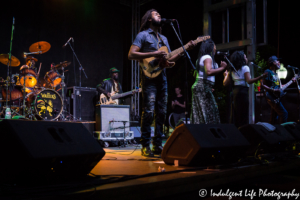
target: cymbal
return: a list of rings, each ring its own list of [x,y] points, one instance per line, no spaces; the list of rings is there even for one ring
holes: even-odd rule
[[[0,62],[4,64],[5,65],[7,65],[9,61],[9,55],[7,54],[0,54]],[[12,55],[11,57],[11,61],[10,66],[12,67],[16,67],[20,65],[20,63],[19,59]]]
[[[62,62],[59,64],[55,65],[55,69],[58,70],[58,69],[62,69],[63,66],[64,68],[70,65],[71,63],[72,62],[65,61],[63,62]]]
[[[37,42],[33,44],[29,47],[29,51],[32,52],[41,52],[38,54],[42,54],[48,51],[51,47],[51,46],[48,42],[44,41],[39,41],[41,42]]]

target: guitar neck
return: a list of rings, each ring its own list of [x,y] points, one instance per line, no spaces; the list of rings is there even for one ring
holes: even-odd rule
[[[167,54],[166,58],[168,59],[174,56],[174,55],[183,53],[184,51],[182,47],[180,47],[174,50],[168,54]],[[195,45],[198,43],[210,38],[210,36],[203,36],[205,37],[200,37],[193,41]],[[189,47],[188,42],[185,46],[184,44],[184,48],[187,49]]]
[[[119,94],[113,95],[111,98],[112,100],[121,98],[132,94],[132,91],[128,91],[130,92],[127,92]]]
[[[287,87],[293,83],[293,80],[290,80],[289,82],[284,85],[281,89],[284,91]],[[299,76],[295,77],[298,78],[298,77]],[[297,79],[296,78],[296,80],[297,80]]]

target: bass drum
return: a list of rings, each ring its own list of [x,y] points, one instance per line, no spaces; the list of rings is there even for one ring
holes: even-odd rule
[[[60,115],[62,113],[63,107],[61,96],[55,90],[49,89],[44,89],[39,91],[33,92],[27,95],[27,100],[28,104],[27,105],[32,108],[33,108],[37,117],[38,118],[42,120],[47,120],[51,121],[52,120],[56,120]]]

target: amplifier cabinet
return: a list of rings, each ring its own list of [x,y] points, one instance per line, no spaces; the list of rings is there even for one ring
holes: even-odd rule
[[[80,97],[81,99],[81,120],[91,121],[95,121],[95,108],[97,96],[97,93],[96,88],[82,87],[72,86],[74,87],[68,87],[67,90],[67,98],[71,99],[70,100],[69,109],[68,111],[77,119],[80,119]]]
[[[122,122],[117,122],[120,121],[126,121],[125,126],[125,130],[126,132],[130,131],[129,127],[130,115],[130,106],[128,105],[97,105],[96,108],[96,131],[101,131],[110,132],[112,131],[117,132],[119,131],[124,132],[124,123]]]

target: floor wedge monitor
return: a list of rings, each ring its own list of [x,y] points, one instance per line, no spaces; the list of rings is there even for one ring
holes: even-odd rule
[[[16,180],[24,175],[30,176],[30,179],[40,177],[49,178],[56,177],[73,178],[87,175],[102,158],[105,154],[104,150],[81,123],[42,121],[10,120],[2,120],[0,123],[1,134],[0,135],[1,162],[0,169],[0,181],[12,180]]]
[[[186,166],[204,166],[218,164],[228,163],[237,161],[239,157],[244,154],[250,145],[246,139],[233,124],[182,124],[175,128],[175,129],[163,147],[162,158],[166,164],[173,164],[177,161],[179,165]]]

